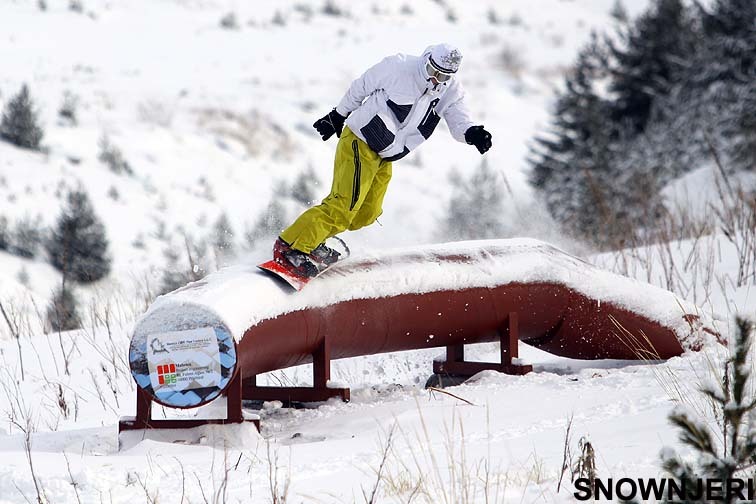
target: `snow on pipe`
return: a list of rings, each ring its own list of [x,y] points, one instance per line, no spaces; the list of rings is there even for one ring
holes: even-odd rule
[[[327,336],[332,359],[413,349],[495,341],[510,312],[517,312],[520,341],[561,356],[581,359],[664,359],[681,354],[684,350],[700,350],[706,333],[717,334],[697,308],[677,298],[671,292],[600,269],[535,239],[462,242],[394,250],[339,262],[297,294],[251,265],[232,266],[158,299],[135,327],[130,356],[134,378],[156,401],[170,406],[195,407],[213,399],[227,386],[235,371],[243,378],[308,362]],[[200,372],[184,379],[184,388],[178,394],[166,381],[181,375],[181,363],[169,365],[162,355],[172,355],[180,361],[182,349],[190,351]],[[187,390],[186,379],[195,380]]]

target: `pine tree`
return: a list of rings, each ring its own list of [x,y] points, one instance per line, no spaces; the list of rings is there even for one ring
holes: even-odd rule
[[[590,237],[594,241],[604,241],[603,234],[611,231],[615,221],[615,208],[622,207],[616,196],[621,192],[613,187],[614,182],[612,142],[617,136],[616,129],[608,119],[610,110],[608,102],[599,96],[595,89],[596,83],[604,75],[605,63],[603,50],[594,34],[590,43],[580,51],[576,63],[565,80],[565,88],[557,100],[549,135],[536,138],[536,144],[531,150],[530,161],[532,168],[530,183],[545,197],[546,205],[552,216],[574,234]]]
[[[756,81],[756,13],[756,2],[748,0],[717,0],[708,9],[699,5],[702,20],[703,36],[695,53],[693,65],[690,74],[692,93],[699,97],[700,107],[706,111],[699,113],[701,127],[713,130],[726,146],[729,167],[733,169],[756,170],[756,91],[753,86]]]
[[[19,147],[35,150],[39,150],[43,135],[43,131],[38,123],[37,113],[30,97],[28,86],[24,84],[20,92],[10,100],[2,114],[2,119],[0,123],[0,137],[13,144]]]
[[[69,193],[67,197],[67,206],[62,211],[46,245],[51,263],[55,268],[62,272],[65,278],[85,283],[97,281],[105,276],[110,272],[111,260],[108,254],[108,243],[104,226],[95,213],[86,193],[82,188]]]
[[[684,461],[672,450],[667,450],[662,459],[664,468],[685,488],[692,492],[696,491],[698,478],[715,478],[721,481],[728,481],[741,475],[747,477],[756,462],[756,430],[752,430],[752,420],[756,407],[756,402],[750,389],[751,367],[748,357],[751,345],[753,325],[744,319],[736,320],[737,332],[733,356],[726,362],[721,386],[700,390],[711,402],[721,419],[722,433],[716,433],[706,424],[699,421],[683,410],[674,411],[668,418],[679,429],[681,442],[695,453],[698,459],[697,467]],[[692,495],[686,495],[688,503],[709,502],[704,491],[697,499]],[[735,495],[726,495],[722,501],[727,503],[740,502]]]
[[[79,329],[82,327],[77,308],[77,301],[72,288],[64,281],[61,285],[54,293],[46,312],[47,324],[52,332],[66,331]]]
[[[440,235],[442,239],[461,240],[471,239],[502,238],[506,237],[507,231],[503,218],[505,194],[505,187],[503,182],[490,167],[485,159],[468,179],[464,179],[456,172],[452,177],[452,184],[455,188],[448,205],[446,216],[441,224]]]
[[[632,133],[639,133],[644,130],[652,112],[652,107],[656,98],[668,94],[672,86],[679,78],[685,67],[685,62],[693,50],[695,38],[695,34],[689,12],[682,0],[656,0],[651,8],[628,27],[626,31],[620,33],[620,44],[609,41],[610,53],[614,60],[609,90],[613,93],[612,121],[617,124],[628,127]]]
[[[626,23],[629,19],[627,11],[624,5],[621,0],[615,0],[610,11],[610,16],[620,23]]]
[[[5,216],[0,216],[0,251],[7,251],[10,245],[9,240],[8,221]]]
[[[698,4],[701,15],[704,36],[697,52],[698,60],[706,63],[705,66],[696,66],[692,71],[692,75],[698,83],[706,85],[719,81],[732,81],[752,86],[756,75],[756,13],[756,3],[751,0],[716,0],[710,11]]]
[[[731,151],[731,155],[735,168],[756,172],[756,87],[745,88],[745,85],[742,89],[744,96],[740,103],[741,107],[735,119],[737,132],[732,145]]]

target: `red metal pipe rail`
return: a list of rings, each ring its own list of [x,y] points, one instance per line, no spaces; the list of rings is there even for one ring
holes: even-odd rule
[[[508,248],[508,241],[467,244],[468,250],[409,251],[392,255],[389,259],[350,260],[333,267],[299,293],[280,294],[284,288],[262,274],[247,272],[248,281],[233,286],[250,285],[245,295],[259,295],[260,289],[283,300],[279,313],[268,313],[239,333],[238,327],[229,329],[235,337],[237,359],[233,387],[241,386],[242,399],[319,401],[335,395],[348,400],[349,389],[328,389],[331,359],[424,348],[447,347],[447,361],[434,364],[435,372],[470,375],[484,368],[522,374],[532,369],[517,362],[517,340],[561,356],[582,359],[665,359],[700,347],[702,332],[717,334],[691,309],[660,289],[615,275],[617,284],[631,294],[632,301],[624,304],[616,292],[603,299],[578,286],[580,282],[602,281],[610,287],[614,281],[605,282],[608,274],[540,242],[527,242],[531,249],[519,242]],[[164,299],[157,308],[147,314],[135,332],[147,332],[164,324],[173,308],[196,304],[196,310],[208,310],[206,318],[192,313],[190,321],[175,320],[172,326],[185,328],[207,318],[223,324],[222,303],[214,301],[221,289],[212,277]],[[258,374],[313,362],[314,388],[261,387],[255,382]],[[446,265],[457,277],[444,289],[442,280],[431,283],[436,287],[404,285],[407,269],[391,277],[398,264],[427,268],[430,274],[444,275]],[[502,341],[501,362],[488,364],[464,362],[464,344]],[[554,275],[537,275],[527,271],[507,272],[507,261],[520,270],[516,259],[526,254],[542,254],[546,265],[554,265]],[[350,280],[364,283],[373,294],[369,297],[354,296],[359,286],[335,301],[333,289]],[[631,307],[647,296],[655,313],[667,314],[656,318]],[[386,295],[378,296],[368,287],[379,280],[388,286]],[[144,428],[150,423],[141,406],[142,420],[128,425]],[[228,416],[238,420],[240,401],[234,401]],[[470,269],[470,282],[460,286],[459,275]],[[328,303],[317,303],[319,290],[330,299]],[[220,307],[202,308],[208,298]],[[415,276],[422,285],[423,270]],[[429,261],[440,268],[428,268]],[[161,321],[150,326],[151,318]]]

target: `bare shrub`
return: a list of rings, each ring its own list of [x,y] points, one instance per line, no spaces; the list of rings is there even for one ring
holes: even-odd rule
[[[120,149],[112,143],[108,135],[103,133],[99,141],[99,147],[98,160],[103,163],[114,173],[119,175],[124,174],[129,175],[133,175],[133,170]]]
[[[571,415],[567,424],[563,448],[563,457],[561,470],[557,486],[557,492],[559,492],[564,475],[566,471],[570,470],[571,480],[573,481],[571,468],[573,467],[573,462],[572,458],[571,445],[572,441],[571,432],[573,421],[573,416]]]
[[[235,111],[218,109],[202,109],[198,111],[199,119],[199,125],[211,133],[218,136],[219,143],[227,148],[226,143],[231,142],[240,146],[248,156],[255,157],[265,154],[269,154],[273,157],[291,161],[296,148],[286,128],[277,123],[274,118],[255,110],[245,114],[241,114]]]
[[[407,16],[409,16],[414,15],[414,11],[411,5],[404,3],[400,8],[400,14]]]
[[[487,19],[489,23],[493,25],[497,25],[502,24],[503,21],[496,10],[493,8],[489,8],[486,14]]]
[[[291,187],[290,194],[293,199],[303,205],[312,205],[316,198],[316,189],[321,184],[312,166],[308,166],[306,170],[299,173]]]
[[[183,244],[176,246],[169,242],[163,252],[167,262],[164,268],[159,289],[159,294],[164,294],[182,287],[188,283],[200,280],[210,271],[210,257],[208,253],[208,244],[206,240],[196,239],[183,231]],[[183,256],[185,260],[181,261]]]
[[[346,12],[342,9],[332,0],[326,0],[321,10],[322,13],[329,16],[338,17],[342,17],[346,16]]]
[[[505,44],[499,52],[497,60],[499,67],[503,69],[507,74],[516,79],[521,79],[526,65],[525,61],[522,55],[522,51]]]
[[[249,248],[254,248],[260,240],[271,240],[271,245],[274,238],[278,236],[288,223],[285,209],[277,198],[273,197],[268,205],[258,216],[253,225],[246,230],[245,235],[245,239]]]
[[[591,493],[595,495],[595,482],[598,473],[595,460],[596,456],[592,443],[584,436],[579,440],[578,444],[579,454],[572,468],[572,475],[573,481],[577,479],[588,479],[591,489]]]
[[[10,245],[10,239],[8,225],[8,219],[4,216],[0,216],[0,251],[7,251]]]
[[[272,19],[271,22],[273,25],[280,26],[282,27],[286,25],[286,19],[282,13],[278,10],[276,10]]]
[[[60,107],[58,111],[58,115],[64,123],[73,126],[78,125],[78,116],[77,112],[79,101],[79,97],[67,90],[63,93],[63,99]]]
[[[214,250],[216,261],[216,267],[219,268],[223,265],[227,264],[235,255],[234,231],[228,218],[227,214],[223,211],[213,226],[211,241]]]
[[[229,30],[239,30],[239,23],[235,12],[229,12],[221,18],[219,23],[221,28]]]
[[[283,474],[281,472],[282,467],[279,464],[279,453],[277,449],[271,447],[270,441],[266,439],[266,460],[268,468],[268,479],[270,494],[270,498],[273,504],[284,504],[287,502],[290,483],[291,468],[289,467],[287,473]]]
[[[146,124],[164,128],[171,128],[174,119],[175,109],[173,103],[168,100],[149,99],[141,102],[137,105],[137,115],[139,120]]]
[[[10,243],[8,250],[10,253],[24,258],[33,258],[37,256],[44,237],[44,230],[39,216],[33,221],[28,215],[17,222],[11,236]]]
[[[64,281],[59,288],[55,290],[47,310],[47,324],[51,332],[57,332],[73,330],[81,328],[81,320],[78,312],[77,301],[71,286]]]
[[[420,411],[421,431],[409,435],[397,424],[384,436],[380,448],[380,464],[370,470],[376,480],[369,494],[363,489],[363,497],[366,502],[383,502],[382,497],[391,497],[402,502],[423,502],[427,503],[450,502],[463,504],[476,502],[503,503],[507,486],[513,481],[509,473],[495,466],[489,450],[489,455],[477,460],[468,460],[464,426],[461,418],[455,414],[450,424],[444,424],[445,437],[441,454],[436,452],[423,416]],[[545,478],[543,461],[533,455],[532,464],[522,472],[520,482],[524,485],[542,482]]]

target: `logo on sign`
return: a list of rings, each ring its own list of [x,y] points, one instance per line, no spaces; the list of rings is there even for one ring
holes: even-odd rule
[[[169,385],[176,384],[176,368],[175,364],[167,364],[165,365],[158,365],[157,368],[159,384],[162,385]]]

